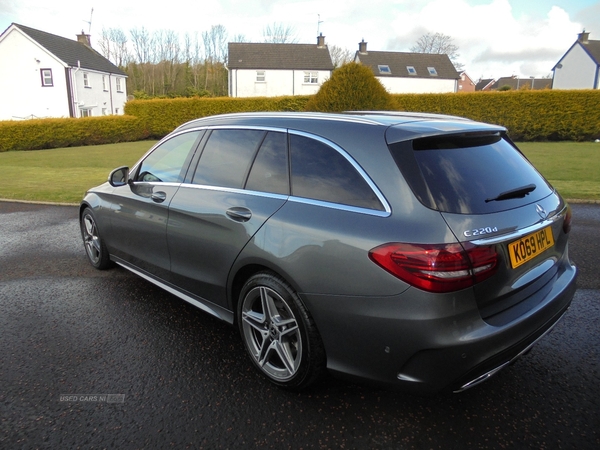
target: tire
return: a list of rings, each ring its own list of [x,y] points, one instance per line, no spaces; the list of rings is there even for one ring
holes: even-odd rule
[[[84,245],[89,262],[97,269],[102,270],[109,268],[111,265],[110,256],[100,234],[94,214],[90,208],[85,208],[81,216],[80,225],[81,233]]]
[[[237,318],[241,336],[250,358],[259,371],[277,386],[294,390],[304,389],[318,381],[326,371],[326,356],[320,336],[310,315],[291,286],[279,277],[273,274],[264,272],[254,275],[245,283],[240,295]]]

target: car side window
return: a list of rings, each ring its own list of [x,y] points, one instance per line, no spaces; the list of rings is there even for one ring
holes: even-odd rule
[[[300,197],[364,208],[384,210],[383,206],[369,185],[361,175],[346,158],[335,149],[320,141],[303,136],[291,134],[290,139],[292,195]]]
[[[192,183],[197,184],[235,188],[243,188],[249,170],[258,148],[267,132],[260,130],[232,129],[213,130],[203,150]]]
[[[162,143],[151,152],[142,162],[140,168],[134,181],[153,182],[182,182],[184,175],[184,170],[187,166],[186,162],[200,135],[201,131],[195,131],[178,135]]]
[[[289,171],[287,141],[287,134],[280,132],[269,132],[265,138],[253,163],[245,188],[249,190],[274,193],[278,194],[289,195]]]

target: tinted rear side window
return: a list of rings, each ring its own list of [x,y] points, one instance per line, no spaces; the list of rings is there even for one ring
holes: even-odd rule
[[[240,129],[236,130],[213,130],[205,146],[192,182],[198,184],[235,188],[242,188],[257,150],[265,135],[265,131]]]
[[[279,132],[269,132],[263,142],[252,166],[246,185],[246,189],[264,192],[268,192],[286,195],[289,195],[289,171],[287,141],[287,134]]]
[[[498,134],[488,135],[471,134],[455,136],[439,136],[394,144],[389,147],[399,167],[419,200],[427,206],[440,211],[453,213],[476,214],[490,213],[510,209],[542,199],[552,192],[550,186],[520,152]],[[515,195],[505,195],[511,192]]]
[[[292,195],[306,198],[371,209],[384,210],[381,203],[366,181],[345,157],[332,147],[314,139],[292,134],[290,138],[291,167],[292,179]]]

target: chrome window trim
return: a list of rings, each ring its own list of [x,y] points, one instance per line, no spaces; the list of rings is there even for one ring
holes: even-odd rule
[[[335,143],[324,138],[310,133],[294,130],[287,131],[291,134],[297,135],[316,140],[332,148],[347,160],[354,168],[364,180],[375,194],[383,207],[386,214],[386,216],[391,214],[391,207],[379,189],[364,170],[345,150]],[[381,211],[368,208],[362,208],[343,204],[344,207],[370,211]],[[336,203],[326,202],[313,199],[306,199],[323,204],[342,205]],[[302,197],[293,197],[299,199]]]
[[[293,202],[322,207],[339,210],[350,212],[363,214],[380,217],[388,217],[391,215],[391,211],[385,211],[373,209],[365,208],[342,204],[336,203],[317,200],[309,198],[298,197],[294,196],[290,196],[288,201]]]
[[[159,187],[161,186],[165,186],[178,187],[182,186],[184,184],[181,182],[171,182],[151,181],[133,181],[132,179],[131,183],[138,184],[147,184]],[[127,184],[122,185],[127,187]],[[123,186],[119,186],[117,187],[121,187]]]
[[[385,210],[380,210],[324,201],[308,198],[284,195],[266,192],[216,186],[195,184],[191,183],[182,183],[181,186],[193,186],[205,189],[227,192],[238,193],[251,193],[258,196],[289,199],[299,203],[312,204],[317,206],[326,207],[353,212],[365,213],[381,217],[386,217],[390,216],[392,211],[389,203],[377,186],[359,164],[345,150],[335,143],[327,139],[317,135],[303,131],[285,128],[268,126],[240,125],[205,125],[179,131],[168,135],[169,139],[184,133],[204,130],[227,129],[245,129],[286,133],[301,136],[318,141],[330,147],[341,155],[348,161],[364,180],[376,196]],[[167,139],[163,139],[155,144],[138,162],[129,172],[134,173],[139,163],[145,159],[152,151]]]
[[[243,194],[267,198],[272,198],[282,200],[288,200],[289,196],[287,195],[268,192],[249,190],[238,188],[230,188],[226,187],[209,185],[189,183],[182,183],[181,186],[183,188],[190,188],[194,189],[214,191],[228,193],[239,194]]]
[[[228,193],[248,195],[252,196],[282,200],[293,202],[334,209],[341,210],[349,212],[365,214],[380,217],[386,217],[391,216],[389,212],[385,211],[370,209],[335,203],[316,200],[314,199],[298,197],[259,191],[250,190],[207,185],[203,185],[188,183],[182,183],[180,188],[188,188]]]

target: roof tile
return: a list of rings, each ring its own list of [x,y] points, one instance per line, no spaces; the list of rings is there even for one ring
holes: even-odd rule
[[[95,50],[77,41],[55,35],[18,24],[12,24],[26,34],[51,53],[67,64],[72,67],[80,67],[91,70],[128,76],[124,72]]]
[[[307,70],[333,70],[333,66],[327,46],[323,47],[319,47],[314,44],[288,44],[266,43],[229,43],[228,48],[229,52],[228,67],[232,69],[256,69]]]

